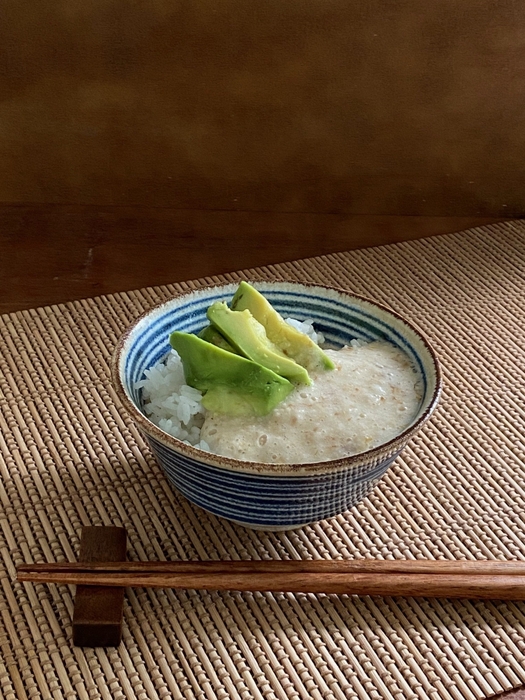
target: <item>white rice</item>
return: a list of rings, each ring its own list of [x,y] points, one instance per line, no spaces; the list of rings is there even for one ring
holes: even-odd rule
[[[299,321],[295,319],[291,318],[286,318],[285,320],[289,325],[293,327],[297,330],[307,335],[314,342],[319,345],[323,344],[326,341],[322,333],[316,331],[314,327],[314,321],[311,319],[307,319],[303,321]]]
[[[173,349],[166,358],[144,373],[146,378],[136,383],[136,388],[142,389],[143,410],[150,420],[167,433],[189,444],[204,450],[209,450],[207,443],[200,440],[200,431],[204,421],[205,411],[201,403],[202,393],[186,384],[184,375],[182,362],[177,352]]]
[[[211,449],[207,441],[201,438],[201,429],[205,421],[207,411],[201,404],[202,393],[186,384],[181,359],[175,350],[171,350],[167,357],[150,369],[145,371],[145,378],[137,383],[136,387],[142,389],[143,411],[151,421],[168,434],[202,450],[223,453],[218,444],[215,449]],[[323,344],[325,339],[322,334],[316,332],[311,319],[300,321],[288,317],[287,322],[298,330],[306,334],[316,343]],[[356,350],[368,344],[365,340],[353,340],[349,345]],[[240,458],[257,459],[256,455],[242,455],[230,454]],[[209,414],[209,421],[223,419],[217,415]],[[266,461],[275,461],[271,458],[278,456],[269,454]],[[294,396],[295,392],[286,400],[285,404]],[[367,448],[364,446],[356,451]],[[265,461],[261,455],[261,461]]]

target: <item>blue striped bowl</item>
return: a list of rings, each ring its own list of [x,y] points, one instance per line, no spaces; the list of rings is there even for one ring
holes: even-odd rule
[[[423,398],[417,415],[411,425],[396,438],[378,447],[344,459],[306,464],[270,464],[239,461],[201,451],[165,433],[150,421],[141,411],[141,395],[134,385],[144,376],[144,371],[166,356],[169,350],[169,334],[174,330],[197,332],[207,324],[206,310],[215,301],[230,301],[238,284],[209,286],[185,293],[153,308],[139,318],[118,342],[112,361],[112,379],[120,401],[139,426],[173,486],[195,504],[218,516],[261,530],[289,530],[336,515],[354,506],[371,490],[410,439],[430,416],[438,402],[441,386],[439,367],[433,350],[420,332],[393,311],[339,289],[303,284],[283,282],[253,281],[254,285],[283,316],[301,319],[310,318],[331,347],[340,347],[356,338],[369,340],[386,339],[406,352],[420,371],[424,387]]]

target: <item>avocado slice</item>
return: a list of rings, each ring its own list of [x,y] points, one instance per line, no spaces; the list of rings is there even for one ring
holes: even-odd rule
[[[211,325],[204,327],[198,334],[198,337],[202,338],[202,339],[227,351],[231,352],[235,354],[239,354],[237,351],[215,327]]]
[[[264,328],[252,315],[249,310],[239,311],[231,311],[224,302],[216,302],[209,307],[207,313],[208,319],[233,346],[244,356],[297,384],[312,384],[306,369],[288,357],[268,339]]]
[[[272,411],[294,388],[292,383],[259,364],[245,358],[222,349],[200,338],[197,335],[176,331],[170,335],[170,345],[180,354],[187,384],[203,392],[202,404],[208,410],[230,415],[263,416]]]
[[[287,356],[310,371],[334,369],[335,365],[319,346],[306,335],[289,325],[265,298],[262,294],[246,282],[242,281],[239,286],[232,300],[231,307],[235,311],[249,310],[255,319],[264,326],[267,337]]]

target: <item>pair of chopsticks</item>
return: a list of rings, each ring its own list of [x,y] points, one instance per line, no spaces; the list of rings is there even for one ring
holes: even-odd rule
[[[330,560],[242,561],[115,562],[26,564],[17,568],[17,581],[97,586],[146,587],[191,589],[372,595],[376,596],[437,597],[506,600],[525,600],[525,562],[514,561],[382,560]]]

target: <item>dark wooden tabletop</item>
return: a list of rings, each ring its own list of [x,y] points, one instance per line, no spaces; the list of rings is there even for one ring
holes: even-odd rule
[[[65,205],[0,205],[0,312],[6,312],[120,291],[203,277],[241,269],[364,247],[452,232],[499,220],[495,218],[477,217],[363,216],[335,214],[186,210],[131,206],[122,207]]]

